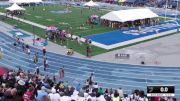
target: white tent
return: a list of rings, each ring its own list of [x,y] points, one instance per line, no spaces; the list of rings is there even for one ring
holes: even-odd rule
[[[125,10],[113,11],[108,13],[101,17],[101,19],[103,19],[111,21],[123,22],[132,21],[143,19],[150,18],[154,18],[159,16],[150,10],[145,8],[141,8],[143,9],[131,9]]]
[[[24,3],[39,3],[43,1],[41,0],[9,0],[10,3],[15,3],[19,4]]]
[[[83,6],[87,6],[91,7],[95,6],[99,6],[99,5],[95,3],[91,0],[90,1],[84,4],[83,5]]]
[[[12,11],[19,10],[24,10],[26,9],[21,7],[15,3],[13,5],[7,8],[4,9]]]

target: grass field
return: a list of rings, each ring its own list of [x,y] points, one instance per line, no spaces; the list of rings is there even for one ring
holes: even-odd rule
[[[73,33],[72,34],[84,36],[89,35],[105,32],[113,30],[112,28],[102,26],[98,25],[95,25],[93,29],[89,25],[85,24],[85,23],[89,16],[93,15],[91,14],[96,14],[99,16],[106,14],[108,12],[100,10],[92,9],[83,8],[82,13],[81,15],[81,10],[82,8],[75,7],[71,7],[70,6],[69,11],[73,11],[71,13],[63,14],[55,14],[50,12],[50,11],[57,10],[66,10],[66,8],[65,6],[55,5],[51,5],[47,6],[36,6],[33,11],[33,7],[26,7],[26,15],[21,17],[31,21],[44,25],[48,26],[49,25],[54,25],[61,29],[67,29],[65,28],[70,27],[73,29],[69,30]],[[84,24],[86,29],[84,29],[80,30],[79,28],[81,24]],[[45,9],[45,10],[42,9],[46,8]]]
[[[83,12],[81,16],[81,8],[73,7],[69,8],[70,11],[72,11],[72,13],[64,14],[56,14],[50,13],[50,11],[55,10],[65,10],[66,8],[65,6],[55,5],[50,5],[48,6],[36,6],[34,10],[33,11],[33,7],[26,7],[26,11],[25,15],[19,17],[21,18],[35,22],[46,26],[50,25],[54,25],[61,29],[65,29],[68,27],[72,27],[72,29],[70,31],[72,34],[84,36],[89,35],[101,33],[109,31],[110,31],[114,30],[111,28],[98,25],[94,25],[94,27],[92,30],[91,26],[85,24],[85,23],[88,18],[88,16],[91,16],[92,14],[96,14],[99,16],[103,15],[104,14],[108,12],[104,11],[100,11],[100,10],[83,8]],[[67,43],[69,44],[62,44],[72,48],[77,52],[84,55],[86,54],[86,47],[87,45],[83,43],[79,45],[75,42],[73,41],[67,40]],[[32,32],[33,32],[32,27],[32,26],[25,23],[19,22],[15,20],[8,18],[3,21],[12,25],[16,24],[20,28],[27,31]],[[109,51],[95,46],[92,46],[93,52],[92,56],[103,53]],[[41,37],[44,37],[45,32],[44,29],[43,29],[36,27],[35,28],[35,34]],[[80,30],[79,27],[82,24],[84,24],[86,28],[87,29]],[[2,7],[0,10],[1,12],[5,12],[5,11]],[[60,40],[57,40],[57,44],[60,44]],[[43,10],[45,7],[45,11]]]

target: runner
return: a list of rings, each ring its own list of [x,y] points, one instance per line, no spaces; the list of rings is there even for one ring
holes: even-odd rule
[[[53,82],[56,83],[56,76],[53,76]]]
[[[24,53],[25,51],[25,45],[26,44],[22,43],[22,49]]]
[[[63,80],[64,76],[64,66],[62,68],[61,67],[59,71],[60,79],[61,80]]]
[[[30,51],[31,53],[29,45],[26,45],[25,48],[26,53],[30,58]]]
[[[47,58],[44,58],[44,71],[46,71],[46,69],[47,69],[49,65],[48,66],[48,62]]]
[[[33,58],[35,64],[37,65],[38,61],[38,55],[37,54],[39,53],[35,53],[34,57]]]
[[[39,67],[37,65],[36,70],[36,74],[39,75],[40,71],[39,72]]]
[[[45,45],[42,50],[44,57],[46,54],[46,50]]]
[[[14,45],[14,49],[16,52],[17,44],[17,43],[15,41],[13,45]]]
[[[30,52],[31,52],[29,47],[27,50],[28,57],[29,56],[30,58]]]
[[[17,36],[16,41],[18,44],[19,46],[21,42],[20,43],[20,38],[18,37]]]
[[[92,53],[92,50],[90,46],[87,46],[86,51],[87,55],[86,53],[87,57],[91,57]]]

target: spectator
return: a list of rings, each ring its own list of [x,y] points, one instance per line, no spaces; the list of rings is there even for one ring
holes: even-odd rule
[[[97,94],[99,86],[98,85],[96,81],[93,86],[93,92],[96,92]]]
[[[113,93],[113,91],[111,87],[109,91],[110,95],[114,94]]]
[[[144,91],[140,91],[139,94],[140,98],[139,96],[139,101],[148,101],[147,97],[144,95]]]
[[[42,101],[43,97],[43,96],[47,96],[48,95],[46,91],[45,93],[46,88],[43,86],[42,85],[41,90],[38,90],[37,93],[37,101]]]
[[[98,91],[99,94],[103,95],[104,93],[103,89],[100,87]]]
[[[106,101],[103,95],[99,93],[97,93],[96,97],[96,101]]]
[[[116,89],[114,93],[112,100],[113,98],[113,101],[119,101],[120,100],[118,91]]]
[[[50,99],[50,101],[60,101],[60,96],[57,92],[56,94],[56,90],[53,88],[52,87],[51,93],[48,95]]]
[[[138,100],[139,99],[139,95],[137,94],[139,94],[139,90],[134,90],[133,94],[130,96],[130,99],[133,100]]]
[[[50,101],[50,100],[47,95],[45,95],[42,97],[42,101]]]
[[[119,94],[120,99],[121,98],[124,97],[123,89],[121,88],[117,89],[117,90]]]
[[[17,88],[16,86],[17,92],[18,92],[20,96],[24,96],[22,95],[26,92],[26,88],[25,83],[23,80],[19,80],[18,83]]]
[[[77,101],[78,101],[78,91],[74,90],[73,94],[71,96],[71,101],[74,101],[72,100]]]
[[[123,90],[120,88],[114,91],[114,94],[112,88],[110,90],[106,89],[104,94],[103,89],[98,86],[97,82],[93,83],[92,87],[93,91],[91,93],[91,88],[89,85],[89,80],[91,80],[90,77],[86,80],[86,85],[87,86],[82,89],[80,84],[76,87],[76,91],[69,83],[70,82],[65,82],[65,83],[62,81],[57,84],[56,83],[56,86],[54,81],[56,80],[52,80],[50,76],[48,75],[42,78],[41,79],[41,75],[27,73],[27,75],[20,67],[18,71],[19,72],[10,71],[6,74],[2,76],[0,76],[0,101],[149,101],[154,101],[156,100],[152,98],[151,100],[144,95],[144,91],[134,90],[133,94],[129,96],[126,94],[123,96]],[[174,101],[176,100],[171,97],[160,97],[162,98],[158,98],[158,100],[163,101]],[[97,91],[93,90],[97,88]],[[51,91],[48,89],[52,89]],[[112,97],[110,96],[112,93]],[[93,75],[90,76],[93,77]],[[54,87],[53,88],[54,84],[55,88]],[[37,98],[37,99],[34,98],[38,97]]]
[[[79,92],[81,89],[81,84],[80,83],[76,86],[76,90]]]
[[[61,101],[71,101],[71,98],[68,96],[62,96],[60,100]]]
[[[64,84],[65,87],[68,87],[69,85],[68,81],[67,80]]]
[[[28,88],[30,89],[26,89],[28,90],[24,93],[23,98],[24,101],[30,101],[33,97],[34,88],[32,87]]]
[[[39,67],[37,65],[36,70],[37,75],[39,75],[40,71],[39,72]]]
[[[93,84],[94,79],[93,74],[92,72],[89,78],[89,82],[92,82]]]

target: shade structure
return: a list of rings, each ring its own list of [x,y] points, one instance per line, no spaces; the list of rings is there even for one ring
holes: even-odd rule
[[[26,9],[21,7],[15,3],[13,5],[7,8],[4,9],[11,11],[20,10],[24,10]]]
[[[96,6],[100,6],[91,0],[90,1],[84,4],[83,5],[83,6],[87,6],[91,7]]]
[[[6,67],[0,66],[0,76],[2,76],[8,72],[8,69],[4,68]]]
[[[159,16],[153,12],[149,9],[145,8],[140,8],[142,9],[131,9],[125,10],[113,11],[108,13],[101,17],[101,19],[103,19],[111,21],[123,22],[132,21],[143,19],[150,18],[154,18]]]
[[[10,3],[15,3],[19,4],[24,3],[39,3],[43,1],[41,0],[9,0]]]

